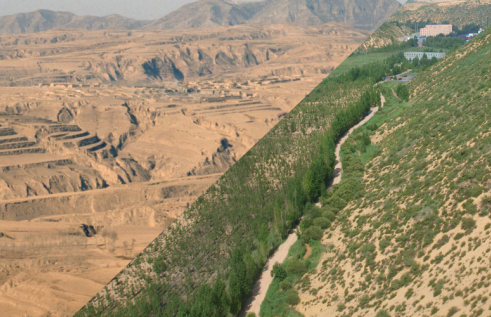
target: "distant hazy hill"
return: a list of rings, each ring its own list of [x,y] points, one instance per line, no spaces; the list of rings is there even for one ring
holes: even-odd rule
[[[340,22],[364,30],[375,30],[401,6],[396,0],[267,0],[256,2],[244,2],[240,3],[223,0],[202,0],[184,6],[163,18],[152,21],[139,21],[117,15],[112,15],[103,17],[87,16],[78,16],[72,13],[43,10],[0,17],[0,34],[36,33],[60,27],[68,27],[89,30],[112,29],[124,29],[131,30],[143,28],[150,30],[159,30],[201,28],[213,28],[221,26],[230,26],[242,24],[271,24],[294,23],[304,26],[313,26],[331,22]]]
[[[117,15],[112,15],[104,17],[86,16],[78,16],[72,13],[66,12],[57,12],[46,10],[41,10],[33,12],[18,14],[0,17],[0,34],[34,33],[48,30],[60,27],[67,27],[91,30],[95,30],[112,28],[119,29],[134,29],[139,28],[149,23],[148,21],[139,21]]]
[[[149,24],[146,28],[158,30],[214,27],[226,25],[249,24],[274,24],[294,22],[304,26],[310,26],[322,24],[328,22],[342,22],[361,29],[373,30],[380,26],[383,22],[399,8],[400,4],[394,0],[266,0],[261,2],[245,3],[230,2],[225,0],[204,0],[186,5],[174,12]]]

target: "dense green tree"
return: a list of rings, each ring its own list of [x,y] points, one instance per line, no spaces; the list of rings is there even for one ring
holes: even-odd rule
[[[398,85],[396,89],[396,93],[398,96],[400,98],[406,101],[409,101],[409,90],[408,90],[406,85]]]
[[[285,270],[281,264],[277,263],[275,263],[271,272],[271,276],[280,280],[284,280],[287,276],[287,274]]]
[[[323,234],[324,231],[321,228],[321,227],[315,225],[310,227],[302,233],[301,237],[304,243],[308,243],[312,240],[319,240],[322,238]]]

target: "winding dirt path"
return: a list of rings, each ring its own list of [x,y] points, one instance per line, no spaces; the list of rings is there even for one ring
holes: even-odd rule
[[[287,257],[290,247],[296,242],[298,238],[296,234],[296,229],[294,232],[290,234],[285,242],[279,246],[279,247],[272,257],[268,260],[261,275],[261,276],[254,286],[252,293],[253,294],[250,298],[246,303],[246,305],[239,315],[240,316],[246,316],[247,313],[254,312],[258,317],[259,315],[260,307],[266,295],[268,289],[273,279],[271,272],[275,263],[282,263]]]
[[[378,111],[380,107],[374,107],[370,109],[370,113],[365,117],[361,121],[346,132],[338,141],[336,145],[335,155],[336,159],[335,164],[335,169],[333,174],[333,178],[332,182],[328,188],[333,185],[340,183],[342,176],[342,166],[340,156],[340,148],[346,141],[353,131],[363,125],[371,119]],[[385,102],[385,98],[381,93],[381,107],[383,107]]]
[[[392,86],[391,89],[394,96],[398,99],[399,99],[399,98],[395,92]]]
[[[243,317],[250,313],[254,313],[259,317],[260,307],[266,295],[268,289],[273,279],[271,276],[271,272],[275,263],[282,263],[287,257],[290,247],[298,240],[295,229],[288,237],[286,241],[282,244],[279,247],[273,255],[267,262],[259,279],[254,286],[251,297],[246,302],[246,304],[238,316]],[[374,107],[370,109],[370,113],[357,124],[347,131],[337,142],[335,152],[336,158],[335,169],[332,182],[327,188],[341,181],[342,173],[342,166],[340,158],[340,149],[351,133],[356,129],[370,120],[379,109],[379,107]],[[385,102],[385,97],[381,93],[381,107],[383,107]]]

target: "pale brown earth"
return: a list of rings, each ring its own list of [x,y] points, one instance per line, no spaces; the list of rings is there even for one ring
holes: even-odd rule
[[[0,311],[8,316],[70,316],[93,296],[140,251],[148,244],[225,171],[249,149],[368,36],[369,32],[348,28],[344,25],[332,23],[316,27],[302,27],[291,25],[245,26],[181,32],[56,30],[41,33],[2,36],[0,43],[0,286]],[[82,224],[93,226],[97,233],[88,238],[81,228]]]

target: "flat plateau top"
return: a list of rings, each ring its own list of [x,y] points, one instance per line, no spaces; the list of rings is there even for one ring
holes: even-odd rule
[[[52,154],[46,153],[35,153],[33,154],[27,154],[7,156],[0,156],[0,167],[15,166],[31,164],[56,161],[60,160],[65,158],[63,157]]]

